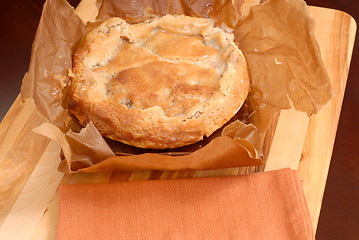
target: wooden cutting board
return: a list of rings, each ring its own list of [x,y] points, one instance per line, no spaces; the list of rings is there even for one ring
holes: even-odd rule
[[[0,239],[55,239],[57,227],[58,195],[57,190],[60,183],[98,183],[120,181],[128,181],[154,179],[217,176],[245,174],[261,170],[254,167],[225,169],[205,171],[128,171],[108,173],[65,175],[57,171],[60,149],[58,144],[44,137],[32,132],[33,128],[41,124],[43,120],[36,113],[34,103],[30,101],[21,102],[18,96],[0,125]],[[340,113],[356,31],[356,24],[353,18],[345,13],[335,10],[313,7],[309,7],[316,24],[316,34],[322,54],[323,60],[333,84],[334,92],[334,98],[316,115],[308,119],[305,114],[290,110],[282,112],[271,126],[268,144],[265,148],[266,163],[265,171],[287,167],[298,169],[303,181],[304,190],[315,230],[317,225]],[[96,13],[94,6],[95,0],[82,0],[76,11],[84,19],[91,19]]]

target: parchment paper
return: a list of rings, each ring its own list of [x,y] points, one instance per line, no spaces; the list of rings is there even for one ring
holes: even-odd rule
[[[271,0],[258,4],[254,1],[212,1],[202,0],[198,1],[186,0],[169,1],[149,0],[123,1],[105,0],[99,3],[99,14],[95,21],[101,21],[113,16],[119,16],[132,23],[140,22],[155,15],[176,14],[183,14],[191,16],[214,18],[216,25],[228,29],[232,27],[236,42],[247,58],[251,77],[252,90],[245,104],[237,115],[223,128],[217,131],[210,137],[194,145],[172,150],[156,151],[135,148],[103,138],[91,123],[82,129],[62,106],[63,89],[68,80],[67,69],[71,67],[71,57],[85,31],[86,24],[82,22],[65,0],[48,0],[45,4],[33,46],[29,71],[24,78],[21,93],[22,98],[34,98],[38,111],[49,121],[34,130],[59,142],[62,147],[64,157],[58,169],[66,173],[73,173],[79,171],[105,171],[146,169],[167,170],[198,169],[209,169],[263,165],[261,140],[274,114],[282,109],[292,108],[306,112],[309,116],[315,113],[330,100],[332,92],[329,79],[321,59],[320,53],[313,31],[314,25],[304,0]],[[96,25],[88,22],[86,31]]]

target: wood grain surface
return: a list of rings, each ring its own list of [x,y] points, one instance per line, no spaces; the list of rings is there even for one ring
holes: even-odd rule
[[[323,199],[316,236],[317,240],[326,239],[341,239],[352,240],[359,239],[359,229],[358,225],[359,221],[359,157],[359,129],[357,125],[357,119],[359,119],[359,97],[358,93],[359,89],[359,80],[358,82],[359,71],[358,30],[355,38],[356,40],[352,56],[346,88],[337,132],[331,161]],[[359,18],[359,5],[357,0],[307,0],[307,4],[312,5],[341,10],[351,15],[357,22]]]
[[[359,234],[357,225],[359,213],[357,204],[359,184],[358,173],[357,148],[358,130],[354,121],[358,114],[353,110],[358,109],[358,98],[356,94],[358,87],[357,81],[349,74],[347,89],[346,82],[354,38],[347,34],[355,32],[355,25],[349,16],[341,12],[312,8],[313,14],[318,21],[316,29],[325,63],[332,79],[339,79],[339,84],[335,85],[335,100],[327,106],[321,113],[310,119],[309,125],[304,124],[304,128],[308,128],[308,133],[297,149],[303,145],[302,157],[299,167],[300,173],[304,178],[305,191],[315,225],[319,221],[316,239],[359,239]],[[33,102],[22,103],[17,99],[8,115],[3,118],[0,128],[0,156],[2,169],[0,174],[1,186],[7,185],[7,189],[1,189],[2,193],[6,192],[9,197],[2,197],[0,203],[0,226],[3,227],[17,221],[16,214],[9,217],[9,212],[23,211],[24,199],[35,198],[40,194],[35,189],[48,189],[46,195],[51,198],[41,198],[31,209],[46,209],[46,213],[30,214],[32,218],[25,221],[40,222],[23,229],[12,229],[20,239],[53,239],[56,233],[56,213],[59,197],[54,193],[59,182],[67,183],[86,182],[106,182],[132,180],[191,177],[223,175],[237,175],[255,171],[255,168],[229,169],[218,171],[182,171],[174,172],[152,171],[85,174],[64,177],[56,171],[56,161],[49,165],[44,159],[57,159],[59,148],[57,144],[39,136],[39,142],[30,142],[33,137],[30,127],[23,123],[28,121],[41,122],[40,117],[33,113]],[[9,109],[19,92],[22,77],[27,69],[31,46],[38,21],[43,1],[28,0],[6,3],[1,16],[5,22],[15,15],[17,19],[6,26],[2,26],[5,38],[1,39],[1,65],[3,74],[1,78],[2,85],[0,106],[2,117]],[[339,1],[306,1],[312,5],[320,4],[327,7],[336,8],[348,7],[346,12],[355,11],[355,1]],[[345,88],[346,90],[336,142],[334,141]],[[14,145],[18,147],[27,146],[22,156],[17,156],[17,151],[9,147]],[[319,215],[329,166],[330,166],[329,176],[323,203],[321,215]],[[6,170],[17,166],[23,174],[14,173]],[[355,51],[351,69],[358,69],[355,65],[357,55]],[[333,145],[334,149],[331,164],[324,159],[331,159]],[[278,121],[292,117],[283,115]],[[318,151],[322,146],[326,146],[326,151]],[[79,1],[68,1],[76,6]],[[281,135],[279,130],[273,139]],[[271,149],[273,155],[279,150]],[[316,187],[322,189],[318,192],[314,190]],[[45,168],[51,170],[43,174]],[[38,162],[36,170],[34,162]],[[285,125],[278,124],[283,127],[285,132]]]

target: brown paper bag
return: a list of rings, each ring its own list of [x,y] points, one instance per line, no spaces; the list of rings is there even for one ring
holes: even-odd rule
[[[152,0],[124,1],[105,0],[98,3],[99,13],[96,20],[101,21],[114,16],[119,16],[132,23],[140,22],[153,15],[178,14],[200,17],[209,17],[214,19],[216,25],[228,29],[232,27],[236,42],[247,58],[251,78],[252,90],[245,104],[236,116],[221,129],[202,141],[192,145],[177,149],[159,151],[135,148],[103,138],[92,124],[84,127],[77,126],[62,105],[63,89],[68,80],[67,71],[71,66],[71,57],[83,35],[97,23],[83,23],[66,0],[48,0],[45,4],[33,46],[29,71],[24,78],[21,93],[22,98],[33,98],[40,114],[44,116],[48,122],[39,127],[35,131],[58,141],[63,149],[64,160],[60,164],[60,170],[67,173],[82,171],[104,171],[146,169],[169,170],[192,169],[210,169],[247,166],[257,166],[263,164],[262,153],[262,141],[273,115],[283,109],[293,108],[311,115],[316,113],[330,100],[332,92],[329,79],[321,59],[319,48],[313,32],[314,24],[304,0],[270,0],[260,4],[255,1],[210,1],[206,0],[194,1],[166,1]]]

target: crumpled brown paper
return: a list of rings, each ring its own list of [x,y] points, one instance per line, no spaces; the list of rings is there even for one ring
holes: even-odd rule
[[[320,56],[320,51],[314,33],[314,24],[313,19],[309,17],[309,9],[303,0],[271,0],[262,5],[252,7],[250,15],[238,23],[234,32],[236,42],[241,50],[245,53],[250,71],[252,88],[245,107],[241,110],[246,116],[246,121],[254,124],[261,132],[265,131],[274,113],[282,109],[294,108],[299,111],[305,112],[310,116],[318,112],[332,97],[332,92],[330,80]]]
[[[71,66],[71,57],[85,31],[86,24],[81,21],[65,0],[48,0],[45,4],[34,43],[29,71],[23,81],[21,92],[22,98],[34,98],[38,111],[49,121],[34,130],[55,140],[62,146],[64,158],[58,169],[67,173],[81,171],[95,172],[104,171],[145,169],[168,170],[193,169],[210,169],[259,165],[263,164],[261,139],[274,114],[282,109],[294,108],[310,115],[317,112],[331,97],[331,88],[329,79],[321,59],[319,49],[313,33],[313,22],[310,17],[305,2],[301,0],[271,0],[249,8],[255,1],[204,0],[191,1],[187,0],[168,1],[152,0],[123,1],[107,0],[99,3],[98,21],[114,16],[119,16],[134,24],[154,15],[175,14],[182,14],[199,17],[212,17],[217,25],[226,28],[231,27],[237,43],[247,57],[252,83],[252,91],[241,110],[224,128],[217,131],[211,136],[196,144],[169,151],[158,151],[135,148],[103,138],[91,123],[83,129],[69,128],[77,125],[62,106],[63,88],[68,80],[66,72]],[[88,24],[89,28],[95,24]]]

